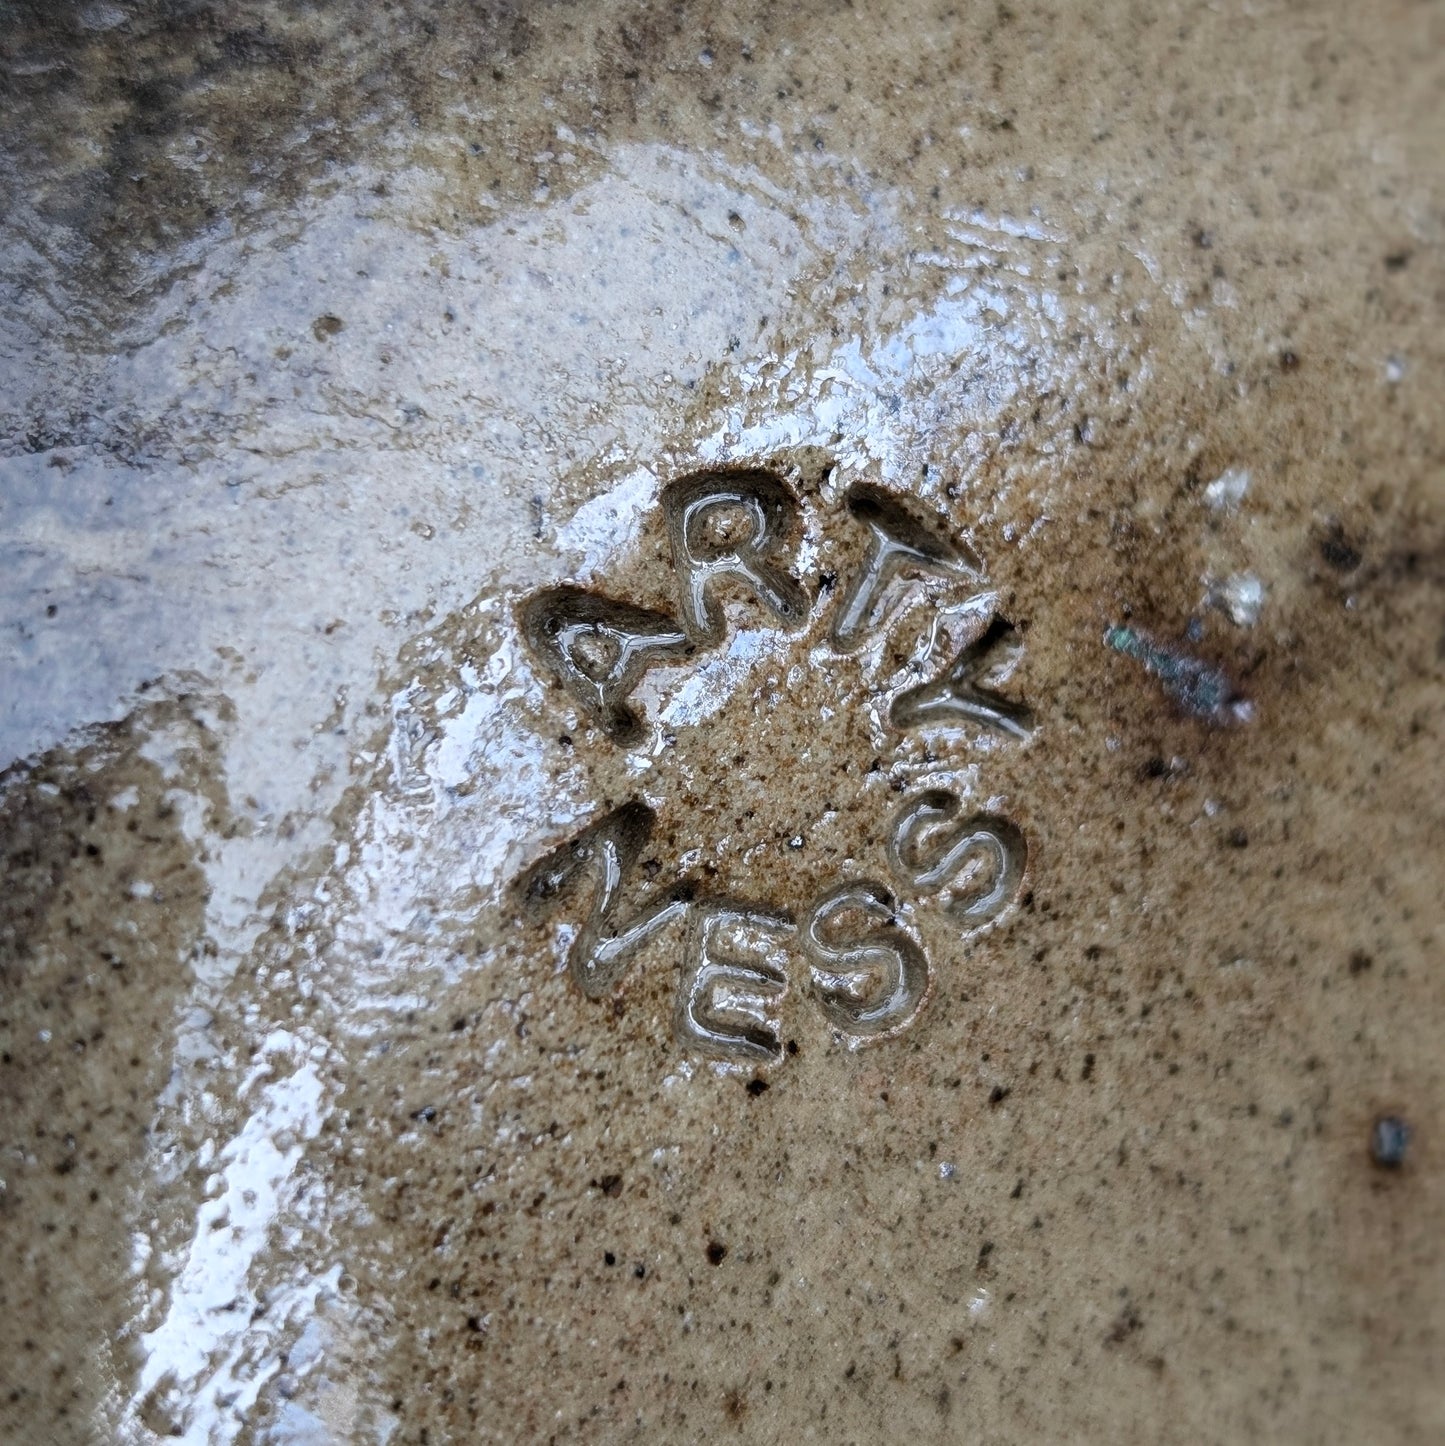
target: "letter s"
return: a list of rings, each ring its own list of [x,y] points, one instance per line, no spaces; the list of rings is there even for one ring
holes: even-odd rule
[[[817,902],[803,930],[803,945],[810,959],[812,980],[818,1004],[829,1021],[852,1042],[860,1043],[894,1033],[910,1023],[926,996],[929,976],[927,959],[920,945],[897,924],[893,898],[885,886],[868,880],[834,887]]]

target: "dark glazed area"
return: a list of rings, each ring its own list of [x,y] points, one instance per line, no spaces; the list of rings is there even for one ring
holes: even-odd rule
[[[221,1446],[577,1442],[1428,1442],[1445,1438],[1445,974],[1445,18],[1439,5],[525,4],[102,1],[0,4],[0,1442]]]

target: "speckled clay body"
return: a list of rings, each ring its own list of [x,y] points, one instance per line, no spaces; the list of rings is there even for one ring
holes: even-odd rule
[[[1444,38],[1439,7],[643,6],[153,4],[7,8],[0,299],[0,1438],[19,1442],[1080,1441],[1434,1441],[1445,1431],[1441,973],[1445,691]]]

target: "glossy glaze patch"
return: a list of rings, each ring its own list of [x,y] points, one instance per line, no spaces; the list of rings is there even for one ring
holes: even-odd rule
[[[663,487],[660,508],[676,611],[641,605],[615,587],[543,587],[521,601],[516,619],[558,714],[586,736],[574,746],[622,750],[633,792],[531,862],[513,886],[522,918],[550,928],[574,985],[591,1001],[611,996],[661,935],[681,950],[672,1023],[685,1053],[755,1066],[784,1058],[789,1035],[782,1016],[799,995],[813,1023],[855,1046],[898,1035],[926,1006],[939,950],[991,927],[1020,899],[1030,851],[1022,827],[994,807],[975,808],[979,763],[993,748],[1025,744],[1035,729],[1033,711],[1007,688],[1019,645],[973,547],[917,504],[870,482],[817,486],[808,498],[778,470],[752,466],[700,470]],[[749,826],[792,796],[823,823],[844,814],[843,787],[852,791],[844,846],[810,868],[774,866],[762,839],[747,847]],[[905,739],[927,739],[923,773],[906,780],[890,767]],[[741,845],[750,894],[736,893],[715,861]],[[835,533],[852,566],[842,577],[816,564]],[[788,836],[779,856],[802,856],[810,842],[804,831]],[[655,850],[666,813],[675,852]],[[691,751],[681,740],[687,726],[709,738]],[[740,700],[752,726],[738,727]]]

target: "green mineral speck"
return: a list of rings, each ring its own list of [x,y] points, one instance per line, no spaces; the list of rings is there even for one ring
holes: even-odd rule
[[[1158,678],[1167,694],[1194,716],[1213,722],[1247,722],[1253,712],[1250,705],[1236,694],[1227,676],[1219,669],[1179,651],[1155,642],[1136,630],[1122,625],[1106,629],[1104,640],[1106,646],[1140,662],[1150,674]]]

